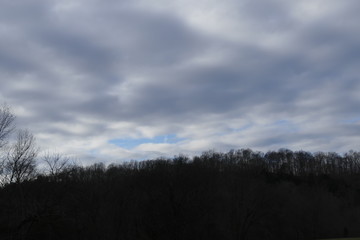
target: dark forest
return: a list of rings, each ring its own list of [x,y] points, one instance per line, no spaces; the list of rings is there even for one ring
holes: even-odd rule
[[[311,239],[354,236],[360,236],[360,153],[351,151],[343,155],[335,153],[313,153],[283,149],[265,153],[252,151],[248,148],[225,153],[209,151],[192,158],[180,155],[170,159],[159,159],[144,161],[136,161],[106,166],[100,163],[85,167],[66,165],[59,171],[47,174],[38,174],[19,182],[4,184],[0,191],[0,239],[230,239]]]

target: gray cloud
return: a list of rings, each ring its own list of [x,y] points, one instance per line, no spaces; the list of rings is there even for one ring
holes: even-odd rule
[[[108,1],[106,5],[99,1],[50,1],[32,0],[25,3],[0,2],[0,99],[12,105],[18,116],[18,125],[33,130],[43,148],[61,148],[66,152],[98,159],[102,157],[109,159],[146,158],[146,154],[176,154],[180,152],[191,153],[217,147],[223,149],[247,146],[263,150],[283,147],[322,150],[342,151],[356,147],[355,143],[359,140],[358,121],[351,119],[359,119],[359,93],[360,32],[357,27],[360,4],[355,1],[338,2],[331,6],[323,0],[309,1],[293,4],[278,0],[264,1],[225,1],[221,3],[210,3],[205,10],[200,2],[191,8],[182,0],[158,5],[137,1]],[[109,144],[109,140],[121,137],[150,137],[175,133],[186,140],[169,145],[151,144],[128,150]]]

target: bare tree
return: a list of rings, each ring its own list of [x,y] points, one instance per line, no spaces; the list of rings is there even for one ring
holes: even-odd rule
[[[8,148],[7,154],[4,160],[4,169],[3,174],[5,183],[19,183],[24,181],[30,179],[35,176],[36,170],[36,158],[38,153],[38,149],[35,144],[35,137],[27,130],[19,130],[16,137],[16,141]]]
[[[0,148],[4,147],[4,144],[5,146],[7,142],[7,138],[12,131],[14,130],[15,126],[14,124],[15,116],[12,112],[9,106],[5,104],[4,103],[1,107],[0,105]]]
[[[46,167],[45,172],[51,176],[55,176],[74,165],[70,158],[59,153],[51,153],[47,152],[42,158],[46,165]]]

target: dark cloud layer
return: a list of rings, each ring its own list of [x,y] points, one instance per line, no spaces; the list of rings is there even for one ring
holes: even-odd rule
[[[314,151],[321,150],[344,151],[356,147],[359,140],[359,96],[360,32],[358,28],[360,3],[356,1],[332,2],[321,0],[292,3],[279,0],[204,2],[193,4],[186,0],[170,2],[110,1],[105,4],[100,1],[52,1],[32,0],[24,2],[0,2],[0,100],[11,104],[18,116],[18,125],[32,129],[44,148],[56,148],[81,157],[119,159],[136,158],[140,159],[163,154],[191,153],[214,148],[225,150],[229,148],[248,147],[263,150],[285,147]],[[147,138],[166,135],[177,136],[185,140],[174,143],[144,143],[131,150],[121,148],[109,143],[110,139]]]

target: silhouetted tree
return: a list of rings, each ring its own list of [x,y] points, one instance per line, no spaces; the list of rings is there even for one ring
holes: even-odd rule
[[[8,148],[4,161],[4,170],[3,175],[5,183],[19,183],[30,179],[35,177],[36,171],[36,157],[38,153],[38,149],[35,144],[35,139],[33,135],[27,130],[18,130],[15,142]]]
[[[59,175],[60,173],[69,169],[75,165],[74,161],[72,161],[70,157],[65,156],[59,153],[54,153],[46,152],[42,158],[43,162],[45,162],[45,166],[44,173],[48,175],[54,178],[54,177]]]
[[[12,131],[13,131],[15,126],[14,124],[15,116],[12,112],[10,108],[10,107],[5,104],[4,103],[1,107],[0,105],[0,150],[7,142],[7,138]]]

